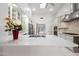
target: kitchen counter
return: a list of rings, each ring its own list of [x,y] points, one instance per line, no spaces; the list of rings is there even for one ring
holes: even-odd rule
[[[71,33],[63,33],[69,36],[73,37],[73,42],[79,45],[79,34]]]
[[[65,34],[72,36],[79,36],[79,34],[67,32],[62,32]]]
[[[62,36],[63,35],[65,36],[63,38],[70,41],[71,42],[76,43],[74,44],[78,44],[78,47],[68,48],[69,50],[75,53],[79,53],[79,34],[67,32],[63,32]]]
[[[19,55],[25,55],[23,56],[28,55],[39,55],[37,56],[42,55],[40,56],[45,55],[43,56],[48,55],[54,55],[56,56],[59,55],[57,56],[62,55],[62,56],[65,55],[65,56],[68,55],[66,56],[72,55],[74,54],[65,47],[73,48],[71,47],[77,47],[78,45],[72,42],[70,42],[64,39],[57,36],[51,35],[46,35],[46,37],[30,37],[27,35],[21,35],[18,40],[12,41],[14,40],[5,41],[7,42],[0,43],[0,48],[2,52],[1,54],[4,55],[9,55],[10,57],[10,55],[14,56]]]
[[[27,45],[31,46],[30,45],[43,46],[47,46],[45,45],[49,46],[47,45],[51,46],[55,46],[66,47],[77,47],[78,45],[72,42],[66,40],[57,36],[51,35],[46,35],[46,37],[30,37],[26,35],[24,35],[20,37],[20,39],[14,41],[12,40],[7,41],[0,44],[0,46],[18,46],[22,45],[20,46],[24,45],[28,46]]]

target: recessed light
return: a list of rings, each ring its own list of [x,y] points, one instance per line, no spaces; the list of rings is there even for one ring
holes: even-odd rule
[[[40,8],[45,8],[46,7],[46,3],[41,3],[40,6]]]
[[[26,11],[30,11],[32,9],[28,8],[25,8]]]
[[[16,7],[16,4],[13,4],[14,7]]]
[[[36,11],[36,8],[33,8],[32,11]]]
[[[79,15],[77,14],[76,15],[77,18]]]
[[[53,11],[52,7],[51,9],[50,7],[49,11]]]

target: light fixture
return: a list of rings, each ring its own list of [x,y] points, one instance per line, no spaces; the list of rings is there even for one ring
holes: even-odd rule
[[[76,13],[76,17],[79,17],[78,13],[77,15]]]
[[[31,8],[24,8],[24,14],[25,14],[30,18],[32,16],[32,12]]]
[[[33,8],[32,11],[36,11],[36,8]]]
[[[41,3],[40,6],[40,8],[46,8],[46,3]]]
[[[16,4],[12,4],[13,7],[17,7]]]
[[[8,6],[11,6],[13,4],[9,3]]]
[[[28,8],[25,8],[26,11],[30,11],[32,9]]]
[[[51,9],[50,7],[49,11],[53,11],[52,7]]]

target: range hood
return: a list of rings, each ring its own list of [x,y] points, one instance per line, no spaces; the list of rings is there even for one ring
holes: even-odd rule
[[[77,19],[79,19],[79,10],[78,6],[79,4],[77,3],[73,3],[73,12],[69,14],[66,14],[64,20],[65,21],[71,21]]]

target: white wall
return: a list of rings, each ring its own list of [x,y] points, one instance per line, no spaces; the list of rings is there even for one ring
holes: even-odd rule
[[[0,26],[3,26],[4,17],[7,16],[8,16],[8,4],[6,3],[0,3]]]
[[[22,15],[22,23],[23,33],[28,33],[28,27],[29,19],[27,15]]]
[[[5,32],[4,25],[4,19],[7,15],[8,17],[8,4],[6,3],[0,3],[0,42],[8,40],[7,36],[8,38],[8,34]],[[7,38],[7,39],[6,40],[6,38]]]
[[[50,34],[51,30],[50,32],[50,28],[53,22],[52,23],[53,17],[52,15],[33,15],[32,20],[34,24],[45,24],[46,26],[46,34]],[[45,19],[40,19],[40,17],[43,17]]]

